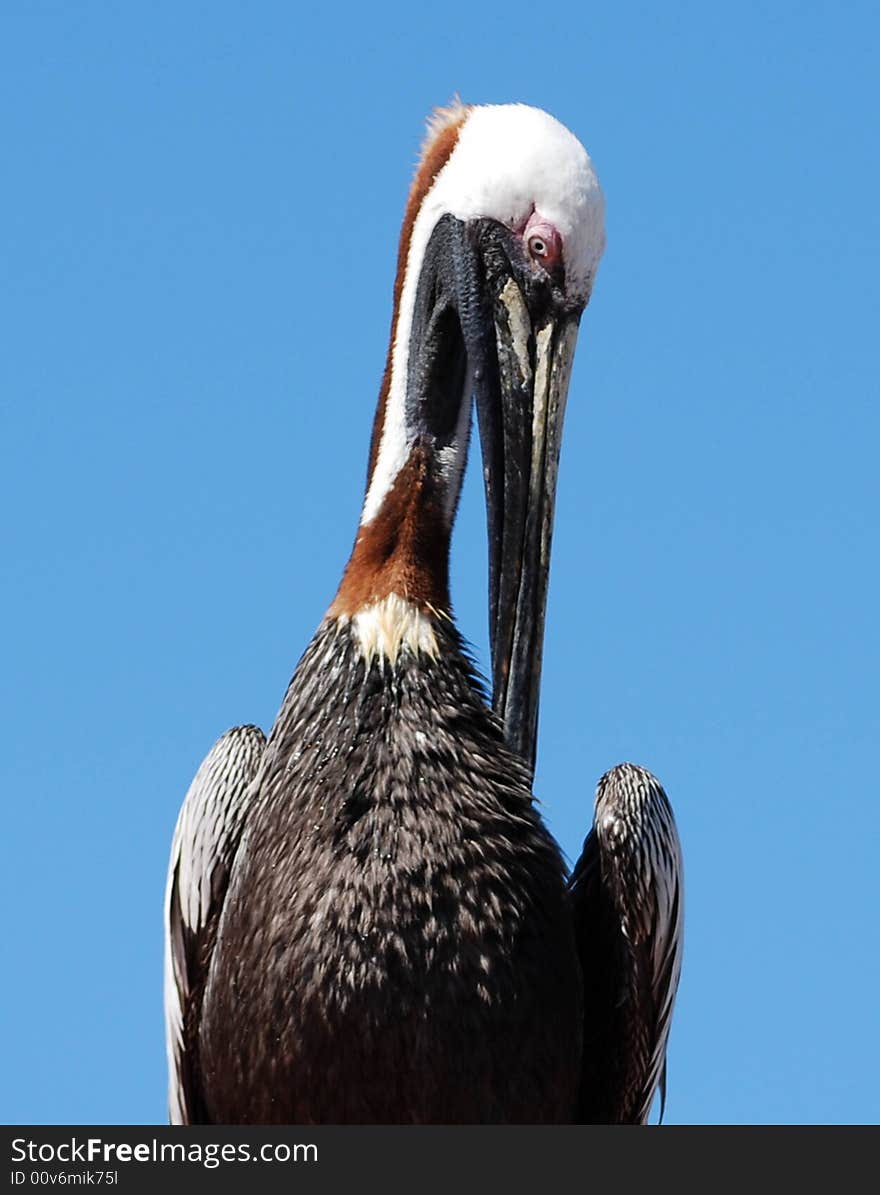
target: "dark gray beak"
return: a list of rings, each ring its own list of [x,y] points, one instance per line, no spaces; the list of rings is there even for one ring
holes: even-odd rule
[[[536,271],[523,258],[519,237],[489,219],[468,226],[446,215],[437,224],[427,248],[414,311],[412,363],[408,395],[409,421],[442,450],[457,433],[463,393],[474,395],[479,422],[487,509],[489,549],[489,604],[494,708],[503,721],[508,744],[533,768],[535,757],[544,627],[562,424],[582,305],[565,301],[564,277]]]
[[[493,706],[504,722],[508,744],[534,769],[544,629],[562,424],[579,323],[580,311],[560,313],[552,304],[541,304],[537,314],[533,314],[516,279],[509,275],[492,300],[498,376],[477,391],[489,533],[490,631],[493,679]]]

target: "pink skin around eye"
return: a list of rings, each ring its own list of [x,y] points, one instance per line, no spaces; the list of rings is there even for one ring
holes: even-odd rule
[[[533,211],[527,221],[522,233],[525,246],[530,257],[541,265],[550,272],[562,264],[562,237],[554,225],[536,211]]]

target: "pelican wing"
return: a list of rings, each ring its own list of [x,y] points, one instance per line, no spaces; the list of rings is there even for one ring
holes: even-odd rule
[[[233,860],[240,841],[247,814],[251,783],[257,772],[266,741],[261,729],[251,725],[231,729],[216,742],[199,768],[183,802],[173,838],[165,898],[165,1003],[166,1041],[169,1070],[169,1111],[172,1124],[196,1123],[203,1120],[203,1102],[197,1043],[201,1002]]]
[[[582,1081],[577,1118],[585,1123],[646,1123],[658,1084],[665,1102],[666,1051],[674,1001],[681,969],[683,938],[683,870],[681,849],[672,810],[662,786],[649,771],[625,763],[602,776],[597,789],[595,820],[570,882],[577,942],[584,976],[584,1037]]]

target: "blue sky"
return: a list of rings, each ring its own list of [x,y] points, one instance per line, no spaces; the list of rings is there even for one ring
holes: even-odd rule
[[[878,1122],[878,630],[878,201],[876,11],[870,4],[513,3],[453,9],[400,5],[195,4],[11,3],[0,20],[4,184],[0,191],[3,604],[2,769],[5,936],[3,1121],[12,1122],[160,1122],[166,1114],[161,995],[161,902],[168,846],[179,803],[199,760],[219,733],[236,722],[271,724],[291,671],[334,591],[360,511],[369,430],[386,348],[397,231],[426,112],[458,91],[469,102],[521,100],[550,109],[588,145],[607,194],[609,246],[583,327],[567,415],[548,619],[537,792],[568,856],[579,853],[598,775],[621,758],[645,763],[663,779],[676,810],[687,862],[687,955],[669,1055],[668,1122]],[[485,662],[485,547],[479,478],[469,477],[454,545],[453,594],[460,626]]]

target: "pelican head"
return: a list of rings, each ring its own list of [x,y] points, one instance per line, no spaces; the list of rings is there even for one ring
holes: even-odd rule
[[[483,459],[489,538],[489,592],[495,707],[504,720],[511,744],[528,760],[533,758],[547,582],[562,418],[580,317],[589,299],[604,245],[604,200],[591,160],[577,138],[548,113],[523,105],[473,106],[457,105],[434,113],[409,197],[400,242],[391,340],[374,432],[367,488],[358,540],[336,606],[349,614],[355,606],[393,594],[427,607],[448,604],[446,573],[425,558],[446,554],[466,456],[472,398],[476,402]],[[403,495],[428,477],[430,481],[404,567],[400,567]]]

